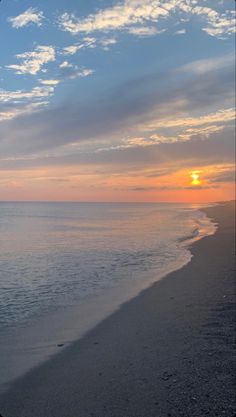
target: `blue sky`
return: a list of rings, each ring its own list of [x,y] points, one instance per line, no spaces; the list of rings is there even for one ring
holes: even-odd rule
[[[48,191],[53,188],[56,199],[78,198],[78,190],[82,199],[96,199],[99,193],[109,199],[116,194],[122,200],[133,190],[136,199],[142,199],[142,195],[134,192],[140,190],[153,191],[162,198],[163,190],[185,190],[187,186],[180,182],[176,187],[175,182],[181,169],[202,170],[206,165],[210,168],[204,172],[205,184],[198,190],[208,189],[212,179],[213,165],[217,172],[218,184],[215,189],[222,183],[222,178],[228,178],[228,186],[232,185],[233,119],[234,93],[234,1],[188,0],[77,0],[58,0],[42,1],[2,0],[0,7],[0,31],[1,37],[0,74],[0,188],[2,199],[34,199],[38,186],[40,198],[47,199],[49,194],[44,195],[40,185],[45,183]],[[156,182],[151,184],[144,178],[156,178]],[[175,180],[171,185],[171,174]],[[117,182],[119,174],[123,178]],[[61,186],[65,181],[66,189]]]

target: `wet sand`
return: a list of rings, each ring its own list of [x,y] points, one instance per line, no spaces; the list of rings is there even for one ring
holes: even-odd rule
[[[234,353],[235,331],[234,230],[234,203],[227,203],[203,210],[218,223],[219,227],[215,235],[206,237],[193,245],[191,251],[194,255],[191,262],[181,269],[169,275],[127,303],[97,326],[84,337],[41,366],[33,370],[15,382],[0,399],[0,413],[4,417],[175,417],[234,417],[236,412],[235,389],[235,360]]]

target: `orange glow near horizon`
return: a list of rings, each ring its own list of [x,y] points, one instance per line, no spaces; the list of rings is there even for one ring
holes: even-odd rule
[[[234,182],[216,182],[217,174],[233,168],[231,165],[226,166],[222,165],[214,166],[213,165],[190,171],[184,168],[172,172],[172,165],[169,169],[170,173],[161,174],[153,167],[146,167],[138,173],[130,171],[113,173],[88,166],[81,167],[71,166],[61,168],[53,167],[16,171],[8,171],[2,172],[2,177],[0,181],[0,201],[75,201],[136,202],[173,202],[204,203],[222,200],[231,200],[235,198]]]

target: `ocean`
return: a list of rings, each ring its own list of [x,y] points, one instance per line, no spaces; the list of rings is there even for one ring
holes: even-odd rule
[[[2,389],[10,382],[58,351],[58,345],[67,346],[112,312],[122,304],[156,281],[162,278],[168,273],[181,267],[190,261],[191,255],[189,244],[202,237],[215,232],[216,227],[196,205],[181,204],[149,203],[12,203],[0,203],[0,366],[1,370],[0,385]]]

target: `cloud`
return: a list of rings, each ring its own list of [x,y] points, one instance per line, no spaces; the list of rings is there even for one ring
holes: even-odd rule
[[[178,30],[174,33],[177,35],[181,35],[186,34],[186,29],[181,29],[179,30]]]
[[[27,26],[30,24],[35,24],[38,26],[42,26],[42,24],[44,17],[43,12],[38,10],[37,8],[33,8],[31,7],[28,9],[23,13],[15,17],[11,17],[7,20],[11,23],[12,27],[17,29],[22,27]]]
[[[38,45],[34,51],[26,52],[16,55],[16,58],[22,62],[19,64],[6,65],[7,69],[14,70],[16,74],[28,74],[35,75],[41,72],[47,72],[44,68],[45,65],[56,60],[56,49],[52,46]],[[59,66],[60,72],[60,80],[58,77],[55,79],[41,79],[39,80],[41,84],[50,86],[54,86],[60,83],[64,79],[74,79],[80,77],[85,77],[91,75],[94,71],[90,69],[86,68],[82,68],[72,64],[67,61],[63,61]],[[92,43],[94,39],[90,38],[85,38],[87,44]],[[67,49],[67,53],[71,52],[73,51]]]
[[[208,177],[208,182],[212,183],[210,184],[219,183],[225,183],[230,182],[234,183],[235,181],[235,168],[233,167],[229,169],[223,169],[221,170],[223,171],[219,172],[212,173],[210,177]]]
[[[77,53],[80,50],[88,48],[89,49],[94,49],[98,45],[103,46],[101,47],[105,50],[109,50],[111,46],[117,43],[117,39],[113,37],[109,37],[98,39],[97,39],[93,37],[84,37],[81,43],[74,44],[63,48],[62,54],[67,55],[73,55]]]
[[[234,66],[235,58],[234,53],[230,53],[219,57],[205,59],[197,60],[180,67],[178,71],[187,74],[192,73],[199,74],[199,75],[217,71],[225,68],[229,66]]]
[[[23,62],[19,64],[8,65],[7,68],[14,70],[16,74],[29,74],[34,75],[41,71],[45,64],[55,61],[56,55],[55,48],[51,46],[38,45],[34,51],[17,54],[15,57]]]
[[[48,100],[52,95],[55,89],[51,86],[43,87],[35,87],[29,91],[22,90],[10,91],[4,90],[0,90],[0,122],[13,119],[13,118],[25,115],[28,115],[36,111],[42,110],[48,103]]]
[[[76,44],[68,46],[64,48],[63,49],[63,54],[66,55],[72,55],[76,54],[79,50],[83,48],[83,45],[79,45]]]
[[[205,19],[208,25],[202,30],[211,36],[220,37],[235,33],[235,12],[232,10],[228,10],[224,13],[220,14],[208,7],[195,6],[192,11],[193,14],[199,15]]]
[[[188,140],[191,140],[192,137],[196,136],[200,137],[204,139],[209,137],[210,136],[214,133],[224,130],[224,125],[208,125],[210,126],[202,127],[203,126],[196,128],[190,128],[181,133],[177,138],[185,141]]]
[[[187,186],[165,185],[159,185],[155,186],[137,187],[130,188],[131,191],[143,192],[158,191],[164,191],[171,190],[169,191],[180,190],[202,190],[209,189],[218,188],[218,186],[206,185],[191,186]]]
[[[73,65],[67,61],[65,61],[61,63],[59,67],[63,69],[64,68],[73,68]]]
[[[47,97],[49,97],[54,91],[54,89],[49,87],[35,87],[30,91],[19,90],[13,91],[9,91],[0,89],[0,101],[1,103],[12,102],[17,102],[25,100],[40,99]]]
[[[160,188],[157,186],[147,186],[145,187],[136,187],[130,188],[131,191],[146,192],[155,191]]]
[[[130,26],[142,23],[148,20],[156,21],[161,17],[168,16],[169,12],[164,6],[162,7],[157,6],[155,0],[128,0],[113,7],[101,10],[96,14],[92,14],[83,20],[78,18],[73,14],[65,13],[59,17],[59,24],[60,28],[73,34],[76,34],[81,32],[90,33],[96,31],[100,31],[104,32],[114,30],[124,29]]]
[[[217,132],[209,136],[209,138],[204,140],[200,137],[196,136],[191,140],[171,143],[161,143],[146,147],[139,147],[120,149],[112,149],[109,151],[105,151],[91,155],[75,155],[69,159],[71,163],[75,159],[79,163],[95,164],[108,165],[112,167],[120,166],[121,171],[125,167],[132,170],[135,166],[140,170],[145,167],[147,168],[166,167],[169,165],[174,164],[176,170],[185,167],[201,166],[213,164],[224,164],[234,162],[234,129],[226,127],[222,132]]]
[[[67,31],[74,35],[81,33],[86,33],[116,31],[126,30],[131,33],[139,36],[142,31],[142,25],[144,25],[143,33],[154,35],[154,28],[153,23],[163,23],[163,21],[175,15],[181,20],[179,14],[189,17],[194,16],[201,19],[206,26],[201,29],[211,36],[221,37],[232,34],[235,30],[234,21],[234,14],[233,10],[227,10],[223,13],[209,7],[198,6],[198,2],[194,0],[171,0],[167,2],[163,0],[158,1],[154,0],[125,0],[111,7],[98,10],[99,11],[84,18],[79,18],[73,14],[67,12],[61,15],[59,19],[59,26],[62,30]],[[156,33],[159,33],[159,27]],[[150,23],[151,27],[147,27]]]
[[[107,51],[108,50],[109,50],[111,46],[116,44],[117,42],[116,38],[112,37],[108,38],[104,38],[99,40],[99,44],[103,47],[103,49]]]
[[[11,154],[10,158],[2,152],[0,160],[0,169],[6,170],[19,169],[30,169],[34,167],[59,166],[80,167],[87,166],[91,168],[100,167],[108,174],[112,172],[123,173],[124,171],[129,172],[140,172],[144,169],[153,169],[170,167],[171,172],[183,169],[183,167],[191,169],[194,167],[201,167],[218,164],[234,164],[234,129],[226,128],[223,133],[224,141],[222,141],[222,134],[215,134],[203,142],[200,138],[185,142],[178,142],[170,144],[166,143],[159,144],[148,147],[138,147],[130,149],[114,149],[97,153],[91,152],[75,152],[72,147],[70,154],[65,155],[61,154],[49,153],[42,155],[39,154],[30,156],[26,154],[18,155]],[[174,171],[172,166],[174,163]]]
[[[144,27],[138,27],[130,28],[128,31],[130,34],[141,37],[147,37],[154,36],[160,33],[162,33],[166,30],[162,30],[158,31],[158,29],[152,26],[148,27],[142,26]]]
[[[54,79],[41,79],[39,80],[41,84],[46,85],[53,86],[58,85],[61,81],[62,80]]]
[[[80,67],[72,64],[67,61],[65,61],[61,63],[59,67],[60,71],[60,77],[62,80],[66,80],[67,79],[71,80],[82,77],[86,77],[92,75],[94,72],[94,70],[87,68]]]
[[[235,108],[230,108],[228,109],[221,109],[216,112],[205,115],[200,115],[197,117],[184,117],[186,118],[179,117],[176,119],[154,120],[150,121],[147,123],[142,125],[144,130],[151,131],[161,128],[165,128],[165,129],[169,128],[180,127],[182,128],[187,127],[200,126],[208,124],[216,123],[220,123],[224,122],[233,121],[235,117]]]
[[[208,138],[214,133],[224,130],[224,125],[219,126],[212,125],[205,127],[191,128],[181,131],[181,133],[178,133],[173,136],[167,135],[154,134],[150,136],[142,137],[135,137],[123,139],[121,143],[115,146],[112,146],[108,148],[102,148],[97,151],[102,151],[112,149],[122,149],[139,147],[143,147],[152,146],[156,144],[167,143],[174,143],[182,141],[186,142],[197,136],[198,137],[204,139]]]
[[[223,138],[230,132],[230,125],[233,115],[232,107],[234,100],[234,76],[231,68],[225,68],[204,74],[192,73],[189,78],[179,76],[178,69],[163,73],[147,74],[119,85],[112,89],[93,97],[85,102],[79,99],[78,89],[74,89],[74,98],[60,106],[9,121],[0,123],[0,155],[8,155],[13,153],[17,155],[45,152],[51,152],[57,154],[81,153],[85,161],[89,159],[97,161],[119,155],[124,159],[132,154],[138,156],[140,151],[150,152],[157,147],[160,151],[163,145],[175,146],[175,142],[183,142],[187,148],[187,143],[191,141],[192,147],[196,137],[204,144],[211,136]],[[79,71],[80,76],[90,75],[91,69],[63,68],[59,79],[76,76],[74,70]]]
[[[35,102],[27,104],[18,104],[12,105],[4,110],[0,110],[0,122],[7,121],[21,116],[28,115],[32,114],[34,112],[39,111],[43,108],[48,105],[48,101],[41,101],[43,102],[38,101],[40,102]]]
[[[29,91],[22,90],[10,91],[4,90],[0,90],[0,122],[9,120],[25,115],[29,115],[33,113],[41,110],[48,105],[48,100],[54,92],[54,88],[51,86],[46,86],[42,87],[35,87]]]

